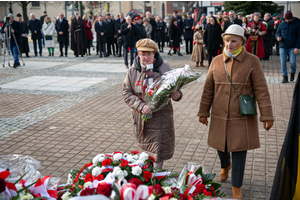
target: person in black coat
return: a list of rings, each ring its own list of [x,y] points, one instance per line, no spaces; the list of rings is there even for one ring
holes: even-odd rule
[[[183,56],[180,52],[180,31],[179,27],[177,23],[177,19],[174,17],[172,17],[169,26],[169,49],[170,47],[168,54],[169,55],[171,56],[172,55],[171,52],[172,49],[176,52],[174,53],[178,52],[178,56]]]
[[[269,60],[270,53],[272,50],[271,43],[272,37],[272,33],[274,29],[274,22],[271,17],[271,15],[270,13],[266,13],[264,16],[264,20],[267,24],[266,29],[267,27],[267,34],[266,34],[262,36],[264,44],[265,54],[265,58],[264,56],[263,60]]]
[[[229,10],[229,20],[225,21],[224,26],[224,33],[228,27],[233,24],[237,24],[241,26],[242,26],[242,21],[240,19],[236,18],[235,11],[231,10],[230,12]]]
[[[146,38],[147,38],[147,34],[146,33],[144,25],[143,27],[142,18],[140,16],[136,16],[138,17],[135,17],[135,22],[136,22],[134,26],[135,26],[136,34],[135,42],[136,42],[141,39]]]
[[[112,55],[111,46],[113,47],[113,55],[116,56],[115,51],[114,43],[114,39],[116,36],[115,25],[115,21],[111,19],[110,13],[106,15],[106,19],[105,23],[107,24],[107,34],[106,32],[107,38],[107,56]]]
[[[6,33],[6,32],[10,35],[5,35],[5,37],[7,37],[11,36],[10,43],[10,50],[12,54],[14,59],[14,63],[13,67],[15,68],[19,66],[20,66],[19,59],[19,49],[21,42],[21,33],[22,31],[20,23],[14,20],[14,18],[13,14],[10,13],[8,16],[10,18],[8,24],[9,22],[9,26],[7,28],[5,22],[2,29],[1,28],[1,33]]]
[[[156,24],[157,26],[155,19],[154,20],[151,16],[151,14],[148,10],[146,13],[146,18],[148,18],[148,20],[152,27],[152,30],[156,30]],[[154,41],[156,41],[156,31],[152,31],[151,34],[151,39]]]
[[[132,25],[132,20],[130,16],[128,16],[125,23],[121,25],[121,32],[123,39],[123,48],[124,62],[127,69],[128,67],[128,48],[130,48],[130,66],[133,64],[134,56],[135,41],[136,33],[135,27],[136,26]]]
[[[186,53],[188,54],[192,54],[193,48],[193,39],[194,31],[192,29],[194,20],[191,17],[191,13],[187,13],[187,19],[184,20],[183,27],[185,31],[184,33],[184,37],[186,44]]]
[[[31,20],[29,20],[28,24],[28,28],[31,32],[31,38],[33,42],[35,57],[37,56],[37,45],[36,41],[38,41],[39,51],[40,56],[42,56],[42,43],[41,38],[42,40],[41,28],[42,28],[40,20],[36,19],[35,15],[36,14],[32,13],[30,15]]]
[[[118,56],[116,57],[121,57],[122,41],[121,26],[126,23],[125,19],[124,18],[124,14],[122,13],[119,14],[119,19],[116,20],[115,25],[115,30],[117,35],[118,45]]]
[[[21,34],[21,38],[22,38],[20,46],[20,52],[21,54],[24,53],[26,54],[26,57],[31,57],[28,54],[30,51],[28,43],[28,35],[29,31],[26,23],[22,21],[22,16],[19,12],[17,15],[17,21],[20,23],[22,31]]]
[[[45,21],[45,17],[47,17],[47,11],[44,11],[43,14],[44,15],[40,17],[41,26],[43,27],[44,21]],[[45,37],[43,32],[42,32],[43,46],[44,48],[45,46]]]
[[[213,58],[218,55],[218,50],[222,47],[223,41],[221,37],[222,31],[221,26],[217,23],[215,18],[214,17],[210,17],[209,19],[209,23],[207,24],[206,29],[203,36],[203,47],[206,47],[206,49],[208,52],[208,66],[210,66],[210,64]]]
[[[165,29],[167,28],[166,23],[162,20],[160,16],[158,15],[156,18],[156,41],[158,45],[160,52],[163,52],[164,45],[166,38],[165,40],[166,35],[165,34],[166,30]]]
[[[173,17],[177,19],[177,23],[179,30],[178,35],[179,33],[179,42],[182,43],[182,39],[181,37],[183,34],[183,24],[182,17],[178,15],[178,11],[174,11],[173,13]],[[177,53],[176,52],[174,48],[173,52],[174,50],[173,54]],[[180,44],[179,46],[179,52],[180,50]]]
[[[107,42],[107,34],[108,26],[104,21],[104,17],[102,16],[98,16],[98,21],[95,25],[95,31],[97,34],[97,41],[99,49],[100,56],[99,56],[101,59],[102,55],[102,51],[104,55],[104,57],[108,57],[108,54],[106,52],[106,48],[105,46]]]
[[[60,53],[60,57],[63,57],[63,47],[65,47],[65,57],[67,57],[68,46],[69,42],[69,30],[68,32],[69,26],[68,21],[64,18],[64,14],[62,13],[59,14],[59,18],[60,19],[56,20],[55,28],[57,33],[57,42],[59,42]]]
[[[88,46],[88,42],[85,28],[84,23],[84,22],[80,16],[78,11],[75,11],[75,16],[72,20],[71,25],[71,48],[74,52],[74,54],[77,58],[80,54],[82,58],[85,54]]]

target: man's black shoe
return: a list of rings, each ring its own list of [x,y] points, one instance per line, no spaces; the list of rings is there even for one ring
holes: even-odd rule
[[[288,83],[288,76],[283,76],[282,84],[283,83]]]
[[[37,57],[37,55],[34,55],[34,57]]]
[[[294,81],[294,77],[295,73],[291,73],[290,81],[293,82]]]
[[[30,57],[27,53],[26,56],[26,57]]]
[[[20,66],[20,62],[17,62],[16,65],[19,66]]]
[[[67,54],[64,56],[67,57]]]
[[[63,57],[62,53],[59,57]]]
[[[42,57],[42,54],[40,54],[40,57]]]
[[[14,63],[13,68],[17,68],[17,63]]]
[[[119,57],[123,57],[120,55],[116,56]]]
[[[100,54],[99,58],[102,58],[102,55]]]

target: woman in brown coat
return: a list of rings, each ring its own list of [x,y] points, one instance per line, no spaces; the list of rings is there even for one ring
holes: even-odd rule
[[[253,93],[261,114],[260,121],[264,123],[264,129],[269,130],[273,125],[274,118],[273,115],[269,92],[262,67],[259,58],[254,55],[247,52],[244,47],[246,40],[243,28],[238,25],[231,25],[222,35],[225,46],[223,53],[214,58],[209,69],[204,87],[198,115],[200,117],[199,121],[204,124],[208,124],[207,118],[211,115],[211,120],[208,139],[208,145],[218,151],[221,163],[220,181],[225,182],[228,177],[228,173],[232,165],[232,178],[231,182],[232,186],[233,198],[242,199],[242,195],[241,188],[243,181],[247,150],[255,149],[260,147],[258,125],[258,117],[255,115],[240,115],[239,95],[251,95]],[[226,63],[228,74],[239,94],[237,94],[230,82],[225,69],[225,63]],[[230,161],[230,152],[232,152],[232,164]]]
[[[166,72],[171,70],[169,63],[164,63],[161,57],[157,52],[158,48],[157,44],[151,39],[142,39],[137,42],[136,47],[138,54],[127,74],[122,86],[123,87],[122,92],[125,103],[132,109],[133,125],[135,138],[139,149],[149,154],[155,158],[154,167],[162,169],[163,161],[173,157],[175,145],[175,134],[173,118],[173,110],[171,102],[160,110],[153,113],[149,107],[145,104],[145,88]],[[179,101],[182,96],[182,92],[176,91],[171,96],[174,101]],[[152,118],[145,122],[141,118],[142,114],[152,114]]]
[[[205,55],[205,51],[203,47],[202,26],[198,25],[195,27],[195,31],[196,31],[194,35],[194,41],[195,45],[193,49],[192,55],[190,60],[196,62],[195,68],[196,66],[197,68],[200,61],[200,67],[204,67],[203,62]]]

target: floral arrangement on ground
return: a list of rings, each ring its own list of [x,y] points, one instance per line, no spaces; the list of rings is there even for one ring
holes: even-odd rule
[[[130,154],[117,151],[111,154],[100,154],[94,157],[91,162],[87,163],[79,170],[71,170],[68,175],[68,180],[66,184],[58,185],[59,178],[54,178],[49,175],[34,181],[38,172],[31,169],[39,166],[22,165],[31,170],[26,173],[13,182],[9,182],[16,171],[12,166],[12,170],[8,169],[6,170],[2,169],[3,163],[7,163],[7,159],[3,162],[0,155],[0,199],[15,200],[35,199],[68,200],[79,199],[83,197],[97,197],[97,199],[130,200],[138,200],[143,199],[152,200],[156,200],[160,199],[165,200],[171,200],[178,199],[182,200],[201,199],[226,196],[220,190],[221,185],[213,181],[215,174],[207,171],[203,166],[192,163],[188,163],[184,168],[179,176],[172,174],[164,169],[157,169],[153,167],[154,158],[144,152],[132,151]],[[22,158],[21,154],[16,156]],[[34,162],[38,162],[30,157]],[[179,177],[176,180],[175,176]]]

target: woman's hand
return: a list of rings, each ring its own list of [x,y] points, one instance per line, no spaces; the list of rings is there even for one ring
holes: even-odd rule
[[[199,122],[206,125],[207,127],[208,124],[207,117],[200,117],[199,120]]]
[[[207,45],[203,44],[203,48],[204,47]]]
[[[268,131],[273,125],[273,121],[265,121],[264,123],[263,121],[264,126],[264,130],[265,129]]]
[[[146,105],[144,105],[142,109],[142,114],[151,114],[152,112],[150,108]]]
[[[171,94],[172,100],[176,101],[177,100],[180,98],[180,92],[176,91],[175,92]]]

